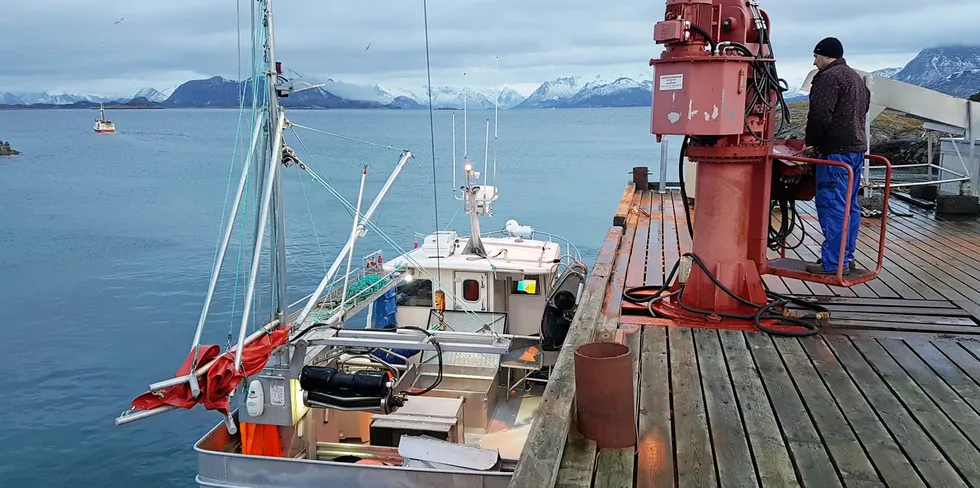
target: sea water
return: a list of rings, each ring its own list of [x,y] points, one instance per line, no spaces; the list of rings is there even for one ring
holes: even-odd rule
[[[196,407],[117,427],[112,422],[149,383],[172,377],[189,349],[205,295],[223,220],[237,184],[237,165],[231,173],[239,116],[238,110],[186,110],[108,111],[119,132],[98,136],[91,129],[96,112],[84,110],[0,111],[0,136],[23,154],[0,158],[0,362],[0,486],[176,487],[192,485],[196,467],[192,444],[220,420],[219,414]],[[633,166],[650,166],[652,182],[658,179],[660,148],[649,131],[649,109],[501,110],[498,129],[493,128],[493,111],[469,111],[465,145],[462,112],[456,112],[457,164],[462,165],[463,155],[501,191],[491,216],[481,220],[482,231],[501,229],[509,218],[575,242],[586,264],[592,265]],[[354,141],[300,128],[285,131],[286,142],[339,193],[355,204],[363,165],[368,165],[364,210],[395,166],[403,148],[414,154],[373,218],[388,239],[373,231],[356,245],[355,257],[380,249],[390,259],[437,226],[468,233],[468,221],[453,193],[452,112],[435,111],[435,172],[433,166],[428,112],[391,110],[293,110],[287,114],[294,123],[359,140]],[[327,189],[295,166],[283,169],[290,302],[311,292],[351,232],[351,215]],[[223,345],[237,333],[240,315],[231,314],[236,270],[239,285],[235,311],[240,312],[248,249],[239,256],[239,231],[236,227],[203,341]],[[237,145],[246,146],[249,120],[246,115]],[[679,143],[672,141],[670,162],[676,161]],[[267,284],[268,273],[263,271],[259,282]]]

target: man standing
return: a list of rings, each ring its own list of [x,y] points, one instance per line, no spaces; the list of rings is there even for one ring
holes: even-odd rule
[[[836,166],[816,165],[816,205],[818,217],[824,236],[824,241],[821,247],[821,259],[806,268],[808,272],[819,274],[836,274],[839,258],[845,212],[849,212],[846,246],[844,274],[849,274],[854,267],[854,252],[861,218],[860,207],[857,199],[867,146],[865,128],[870,99],[870,92],[861,76],[847,65],[843,57],[843,46],[837,38],[828,37],[817,44],[814,50],[814,64],[819,70],[813,79],[809,97],[810,101],[805,140],[809,152],[819,158],[845,163],[852,169],[854,177],[853,184],[849,189],[846,169]],[[845,208],[848,192],[851,196],[851,208]]]

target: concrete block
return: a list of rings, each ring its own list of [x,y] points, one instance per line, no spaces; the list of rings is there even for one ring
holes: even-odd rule
[[[980,198],[974,196],[939,194],[936,199],[936,215],[980,215]]]

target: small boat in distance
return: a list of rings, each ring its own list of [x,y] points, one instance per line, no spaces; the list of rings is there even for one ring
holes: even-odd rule
[[[100,117],[95,120],[94,127],[94,131],[97,133],[115,133],[115,128],[114,123],[105,118],[104,105],[100,103]]]

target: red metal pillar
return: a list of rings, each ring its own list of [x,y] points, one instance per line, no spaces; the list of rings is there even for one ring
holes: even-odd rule
[[[693,252],[723,286],[736,295],[762,306],[767,302],[759,271],[759,263],[749,257],[749,234],[754,183],[753,179],[755,162],[735,163],[698,163],[696,188],[697,215],[694,228]],[[740,303],[728,294],[709,278],[698,265],[694,263],[681,299],[686,307],[711,312],[749,314],[755,311]]]

